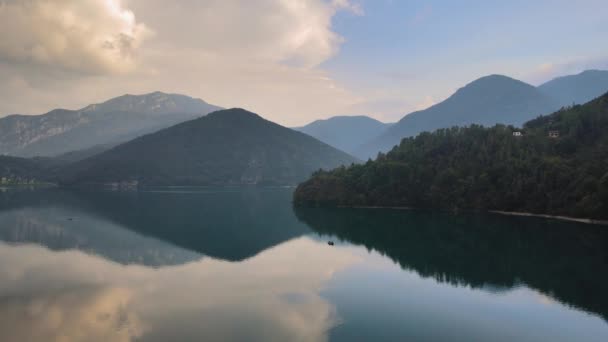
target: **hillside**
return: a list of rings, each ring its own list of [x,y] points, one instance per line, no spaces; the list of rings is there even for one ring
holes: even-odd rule
[[[312,172],[321,168],[328,169],[357,161],[352,157],[305,134],[277,125],[243,109],[232,109],[215,112],[204,117],[190,121],[141,137],[100,154],[70,165],[63,170],[61,182],[66,185],[101,184],[127,182],[142,185],[200,185],[223,184],[294,184],[307,178]]]
[[[565,76],[554,79],[539,86],[538,89],[547,95],[555,99],[562,106],[569,106],[573,104],[583,104],[607,92],[608,90],[608,71],[602,70],[588,70],[576,75]]]
[[[608,215],[608,126],[608,93],[590,103],[561,110],[549,116],[540,117],[525,124],[521,137],[512,136],[515,128],[502,125],[486,128],[476,125],[464,128],[441,129],[431,133],[423,133],[414,138],[406,138],[386,155],[382,155],[375,161],[327,172],[318,172],[309,180],[299,185],[294,195],[295,202],[300,205],[343,206],[409,206],[450,209],[495,210],[518,211],[607,219]],[[548,131],[559,131],[559,138],[548,138]]]
[[[6,156],[0,156],[0,186],[7,185],[24,185],[44,183],[49,182],[52,178],[47,171],[50,165],[47,165],[46,161],[37,159],[28,159]]]
[[[79,110],[57,109],[42,115],[12,115],[0,119],[0,154],[25,157],[40,156],[56,156],[68,152],[88,149],[99,145],[116,144],[130,140],[138,136],[156,131],[209,113],[220,109],[201,100],[181,95],[157,92],[144,95],[125,95],[99,104],[91,105]]]
[[[305,126],[294,129],[307,134],[336,148],[353,154],[363,141],[368,141],[380,135],[386,129],[392,125],[387,124],[366,116],[336,116],[323,120],[317,120]]]
[[[398,122],[386,130],[383,134],[367,143],[355,152],[355,156],[361,159],[374,158],[379,151],[385,152],[389,150],[403,138],[413,136],[425,131],[432,131],[436,129],[475,124],[489,126],[499,123],[505,124],[520,125],[530,119],[542,114],[546,114],[558,109],[559,105],[551,98],[529,84],[502,75],[491,75],[476,80],[460,89],[446,100],[425,110],[415,112],[407,115]]]

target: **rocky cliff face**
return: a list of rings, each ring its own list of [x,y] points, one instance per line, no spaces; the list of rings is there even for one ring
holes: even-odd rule
[[[0,120],[0,154],[13,154],[27,146],[46,139],[53,136],[60,135],[79,126],[91,121],[83,112],[66,110],[55,110],[44,115],[37,116],[13,115]]]

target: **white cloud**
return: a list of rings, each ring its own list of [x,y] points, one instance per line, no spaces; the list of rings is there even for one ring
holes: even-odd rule
[[[125,93],[143,93],[156,90],[183,93],[226,107],[244,107],[285,125],[303,124],[318,116],[342,113],[359,99],[333,80],[319,65],[337,53],[343,40],[332,28],[332,19],[340,10],[362,16],[362,9],[355,2],[348,0],[183,0],[168,2],[161,0],[88,1],[65,0],[51,2],[32,0],[24,2],[3,2],[0,16],[16,16],[22,18],[15,22],[0,24],[1,29],[24,27],[27,32],[0,44],[0,74],[19,81],[11,86],[0,84],[0,113],[41,113],[56,107],[77,108]],[[98,48],[104,37],[116,40],[115,49]],[[47,53],[38,56],[23,46],[41,45]],[[123,34],[133,38],[129,44],[121,45]],[[4,91],[22,95],[15,97],[3,96]],[[64,45],[55,42],[55,37],[61,37]],[[56,19],[34,19],[46,18],[44,13]],[[35,9],[29,15],[25,9]]]
[[[207,0],[201,1],[183,0],[168,6],[164,0],[131,0],[130,4],[134,11],[142,16],[149,25],[159,32],[161,46],[194,49],[216,56],[231,56],[249,60],[269,62],[278,62],[307,67],[316,66],[334,55],[343,39],[331,29],[331,18],[340,10],[347,10],[357,14],[362,14],[361,8],[348,0],[334,0],[330,2],[323,0]]]
[[[119,0],[57,0],[53,1],[35,0],[5,0],[0,3],[0,32],[4,32],[0,41],[0,58],[11,62],[41,64],[54,68],[60,68],[89,73],[112,72],[124,72],[132,69],[135,65],[134,55],[149,31],[144,25],[136,22],[133,12],[123,8]]]

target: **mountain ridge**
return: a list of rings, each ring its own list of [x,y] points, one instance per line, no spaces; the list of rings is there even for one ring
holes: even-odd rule
[[[362,145],[355,154],[360,159],[374,158],[378,152],[385,152],[397,144],[403,138],[414,136],[423,131],[432,131],[436,129],[473,124],[490,125],[499,123],[519,125],[532,118],[558,109],[559,105],[552,99],[541,92],[535,87],[524,82],[502,75],[493,74],[479,78],[460,88],[453,94],[445,100],[426,109],[413,112],[405,116],[379,136]]]
[[[112,144],[127,141],[137,136],[155,131],[222,108],[183,95],[156,92],[142,95],[125,95],[97,104],[89,105],[77,110],[55,109],[40,115],[26,115],[14,114],[0,119],[0,154],[4,154],[23,157],[44,156],[53,156],[76,150],[86,149],[97,145]]]
[[[62,172],[65,176],[60,181],[65,185],[100,184],[128,182],[135,182],[140,185],[208,185],[247,184],[295,184],[309,176],[312,172],[321,168],[327,169],[356,162],[355,158],[307,135],[276,124],[244,109],[235,108],[215,112],[200,118],[184,122],[160,131],[142,136],[97,155],[70,165]]]
[[[385,123],[364,115],[355,115],[351,116],[335,116],[325,119],[316,120],[304,126],[293,128],[309,135],[334,147],[347,152],[353,154],[361,144],[361,141],[369,140],[379,135],[385,129],[391,126],[391,123]]]
[[[608,90],[608,70],[586,70],[578,74],[561,76],[553,79],[538,86],[541,91],[557,100],[561,106],[568,106],[574,104],[582,104],[602,95]]]

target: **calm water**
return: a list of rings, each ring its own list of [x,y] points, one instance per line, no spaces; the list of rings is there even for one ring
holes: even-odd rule
[[[317,209],[293,210],[290,201],[292,189],[270,188],[172,189],[135,193],[5,190],[0,193],[0,341],[9,341],[343,341],[608,341],[608,228],[542,220],[483,215],[452,215],[428,212],[368,209]]]

